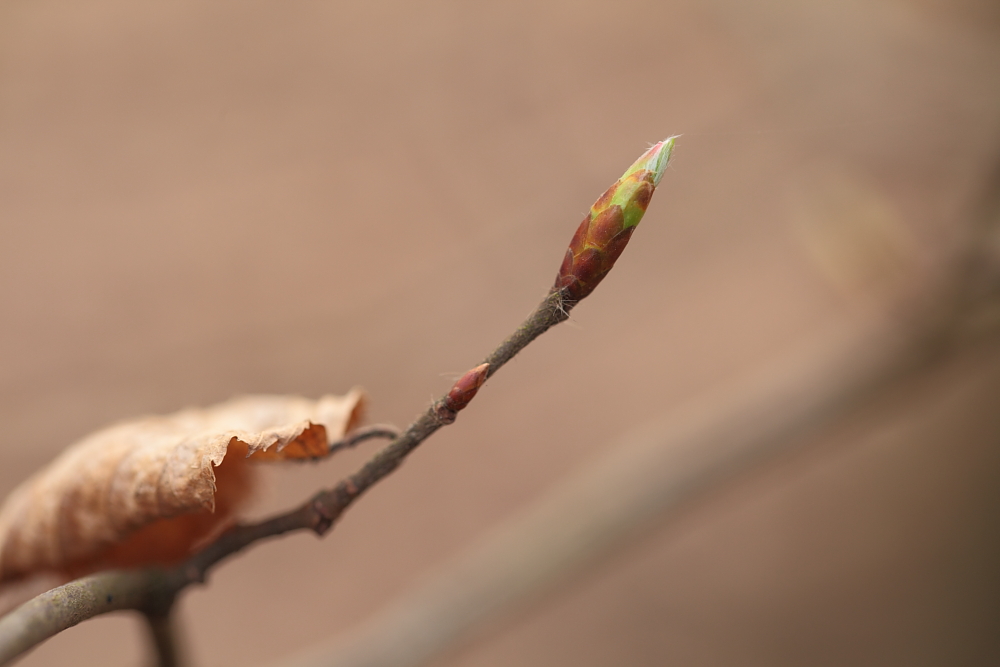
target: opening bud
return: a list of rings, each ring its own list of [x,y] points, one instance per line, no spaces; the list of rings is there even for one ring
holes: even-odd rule
[[[652,146],[595,202],[575,233],[552,290],[561,290],[568,301],[575,302],[589,295],[611,269],[643,216],[669,162],[675,138],[671,137]]]

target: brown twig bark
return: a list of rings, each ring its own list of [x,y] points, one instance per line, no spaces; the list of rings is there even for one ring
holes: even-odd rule
[[[528,319],[494,350],[483,363],[469,371],[455,383],[450,392],[430,405],[407,429],[357,471],[331,489],[321,492],[299,508],[257,524],[237,526],[177,567],[162,573],[168,585],[160,588],[154,597],[141,600],[144,606],[168,610],[177,593],[192,582],[202,581],[211,567],[228,556],[259,540],[297,530],[309,529],[320,535],[326,532],[345,510],[369,488],[395,470],[417,446],[441,427],[454,422],[458,412],[468,405],[484,382],[528,344],[551,327],[567,319],[570,309],[581,299],[588,295],[610,270],[626,245],[644,213],[667,164],[675,138],[669,138],[648,149],[596,203],[578,228],[565,255],[554,286]],[[27,603],[0,620],[0,655],[18,655],[5,648],[4,642],[21,646],[16,630],[22,623],[33,623],[50,635],[102,611],[96,607],[88,607],[84,615],[77,614],[70,603],[52,617],[39,618],[39,609]],[[355,444],[362,439],[386,434],[384,429],[377,428],[361,436],[330,444],[330,451]],[[114,580],[118,573],[106,573],[105,577]]]
[[[177,588],[169,573],[158,570],[145,570],[106,572],[79,579],[41,594],[0,619],[0,664],[5,664],[50,637],[91,617],[119,610],[132,610],[163,609],[172,600]]]
[[[496,528],[370,618],[333,639],[272,663],[270,667],[419,667],[441,658],[507,617],[619,549],[663,517],[754,468],[813,441],[810,436],[939,368],[969,349],[987,344],[995,347],[1000,336],[1000,172],[999,168],[947,270],[925,288],[876,312],[841,322],[757,369],[677,408],[620,439],[606,454],[556,485],[539,501]]]
[[[150,610],[169,610],[178,593],[193,583],[203,581],[209,570],[223,559],[260,540],[299,530],[312,530],[321,536],[359,496],[402,464],[408,454],[442,426],[452,423],[456,416],[446,396],[432,403],[406,430],[356,472],[331,489],[319,493],[298,508],[259,523],[236,526],[176,568],[107,572],[80,579],[42,594],[0,619],[0,665],[4,664],[53,635],[84,620],[111,611],[131,608],[148,614]],[[946,288],[929,304],[924,323],[916,337],[903,346],[909,351],[897,352],[874,377],[867,371],[840,384],[826,385],[818,396],[804,395],[794,383],[779,403],[763,406],[775,411],[775,427],[783,437],[818,415],[837,413],[873,387],[933,357],[954,339],[981,325],[983,310],[996,314],[997,257],[986,257],[984,237],[996,233],[997,197],[990,198],[988,220],[973,238]],[[735,433],[747,433],[742,424],[719,419],[717,412],[703,414],[707,431],[698,435],[721,446],[709,460],[704,476],[688,461],[672,461],[670,468],[681,473],[676,486],[627,484],[622,487],[637,493],[655,493],[658,503],[673,502],[692,488],[714,483],[774,448],[774,432],[752,433],[744,448],[733,450]],[[560,291],[551,291],[530,317],[486,359],[488,377],[547,329],[567,319],[572,305]],[[521,582],[504,581],[496,590],[507,600],[516,595]],[[648,499],[637,499],[643,512],[652,511]],[[652,463],[646,462],[635,470],[649,470]],[[618,526],[617,519],[601,525]],[[847,370],[862,368],[864,364],[854,364]],[[690,432],[677,437],[691,439]],[[981,280],[984,272],[991,280]]]
[[[568,319],[570,310],[577,304],[565,298],[562,291],[553,289],[517,330],[502,343],[483,361],[489,365],[487,378],[491,376],[532,341],[553,326]]]
[[[328,447],[328,453],[331,454],[340,450],[352,448],[365,441],[377,438],[395,439],[400,436],[401,431],[395,426],[386,424],[377,424],[356,429],[341,439],[330,443]]]
[[[395,439],[358,470],[332,488],[318,493],[299,507],[258,523],[237,525],[175,568],[103,572],[77,580],[42,594],[0,618],[0,665],[5,664],[50,637],[84,620],[112,611],[130,609],[142,612],[149,622],[160,665],[165,667],[179,664],[170,629],[170,612],[176,596],[189,585],[204,581],[210,569],[224,559],[261,540],[300,530],[311,530],[321,537],[357,498],[400,466],[409,453],[440,428],[455,421],[457,413],[478,389],[478,383],[458,407],[451,393],[435,401],[401,433],[390,427],[380,425],[358,431],[330,445],[331,451],[352,446],[370,438],[391,436]],[[487,357],[485,372],[487,378],[537,337],[556,324],[566,320],[573,304],[564,300],[562,291],[553,289],[519,328]]]
[[[143,615],[154,652],[155,661],[152,667],[179,667],[184,664],[177,635],[178,634],[175,621],[174,605],[172,603],[167,609],[152,611],[146,611]]]

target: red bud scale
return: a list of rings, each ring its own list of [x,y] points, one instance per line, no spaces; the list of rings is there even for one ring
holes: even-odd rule
[[[571,242],[554,284],[553,291],[560,291],[568,302],[574,303],[589,295],[610,270],[624,249],[644,213],[669,161],[675,136],[654,145],[635,162],[616,183],[609,188],[595,203],[578,228]]]

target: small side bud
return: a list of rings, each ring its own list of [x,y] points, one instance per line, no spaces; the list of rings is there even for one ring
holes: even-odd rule
[[[642,217],[670,159],[675,136],[656,144],[647,151],[595,202],[575,233],[553,287],[553,291],[561,291],[568,301],[575,302],[589,295],[612,268]]]
[[[465,373],[454,385],[444,400],[445,407],[457,413],[463,409],[470,403],[486,380],[490,364],[484,363]]]

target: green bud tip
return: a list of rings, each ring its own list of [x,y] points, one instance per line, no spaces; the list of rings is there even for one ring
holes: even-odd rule
[[[594,204],[574,234],[552,290],[561,290],[568,301],[575,302],[589,295],[611,269],[625,247],[631,235],[643,216],[668,164],[676,137],[671,137],[652,146]]]

